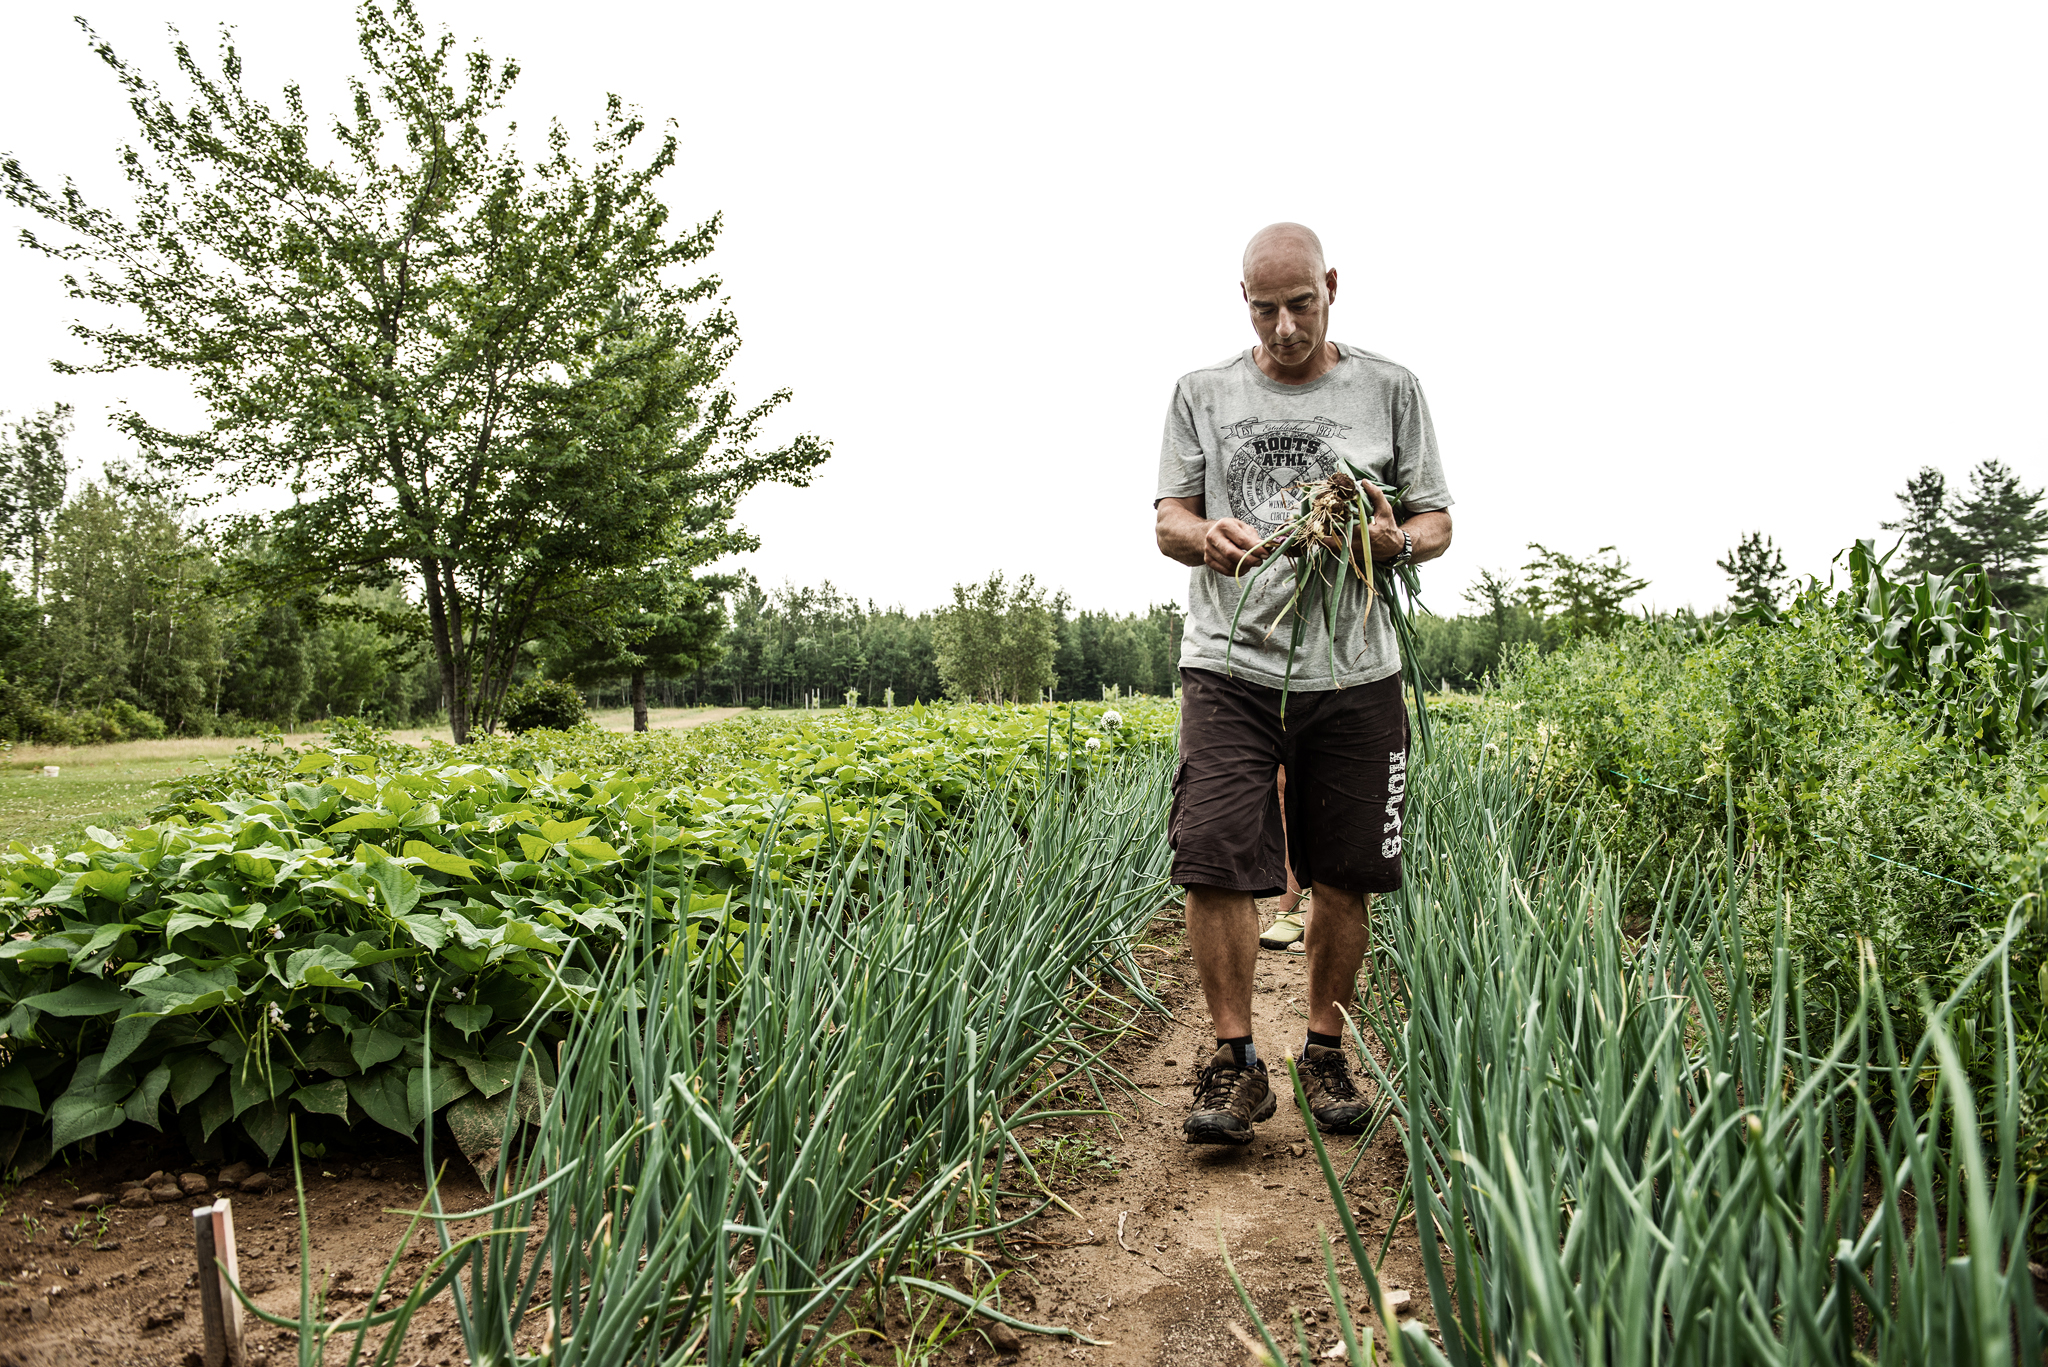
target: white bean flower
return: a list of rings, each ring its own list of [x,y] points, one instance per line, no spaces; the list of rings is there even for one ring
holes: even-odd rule
[[[284,1014],[280,1006],[273,1001],[268,1008],[269,1023],[280,1032],[288,1032],[289,1027],[284,1018]]]

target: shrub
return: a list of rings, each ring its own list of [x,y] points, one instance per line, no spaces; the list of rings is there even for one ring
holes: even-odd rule
[[[586,720],[586,709],[580,692],[567,682],[538,678],[516,686],[507,692],[502,711],[502,721],[506,728],[515,734],[538,730],[568,731]]]

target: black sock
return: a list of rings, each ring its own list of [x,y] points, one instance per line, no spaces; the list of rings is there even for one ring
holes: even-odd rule
[[[1219,1046],[1230,1046],[1236,1064],[1241,1067],[1255,1066],[1258,1061],[1252,1035],[1248,1035],[1229,1039],[1218,1038],[1217,1042]]]
[[[1341,1046],[1341,1036],[1334,1034],[1324,1034],[1309,1030],[1306,1037],[1308,1044],[1329,1048],[1337,1048]]]

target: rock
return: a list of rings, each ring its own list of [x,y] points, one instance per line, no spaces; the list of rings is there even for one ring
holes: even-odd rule
[[[1389,1306],[1394,1310],[1397,1315],[1405,1315],[1413,1313],[1411,1293],[1405,1290],[1391,1290],[1386,1293],[1385,1298]]]
[[[157,1170],[142,1179],[139,1184],[146,1187],[152,1187],[167,1178],[168,1174],[161,1170]]]
[[[1293,1260],[1299,1264],[1305,1264],[1311,1261],[1311,1255],[1304,1252],[1293,1254]]]
[[[153,1229],[161,1229],[166,1227],[168,1216],[160,1214],[149,1222],[148,1228]]]
[[[210,1190],[210,1184],[203,1174],[187,1172],[178,1177],[177,1181],[184,1194],[191,1197],[203,1196]]]
[[[175,1181],[164,1180],[149,1187],[149,1195],[157,1201],[164,1203],[175,1203],[184,1199],[185,1193]]]
[[[997,1353],[1008,1356],[1020,1354],[1023,1346],[1020,1337],[1014,1329],[1007,1325],[997,1322],[989,1324],[988,1332],[991,1343]]]
[[[273,1178],[266,1172],[254,1172],[242,1179],[238,1184],[238,1190],[246,1194],[259,1195],[269,1192],[273,1184]]]
[[[222,1186],[237,1186],[252,1173],[253,1169],[247,1162],[236,1162],[221,1169],[218,1175],[218,1183]]]
[[[71,1209],[81,1211],[111,1204],[115,1198],[105,1193],[95,1192],[78,1197],[71,1202]]]
[[[108,1240],[92,1245],[93,1251],[101,1253],[119,1251],[122,1246],[121,1240]]]
[[[123,1193],[119,1199],[119,1205],[125,1208],[142,1208],[153,1204],[153,1198],[147,1190],[138,1187],[129,1189]]]
[[[206,1367],[204,1356],[199,1350],[188,1350],[182,1359],[183,1367]]]
[[[381,1165],[371,1165],[367,1170],[367,1176],[372,1179],[381,1179],[383,1175],[383,1171]]]

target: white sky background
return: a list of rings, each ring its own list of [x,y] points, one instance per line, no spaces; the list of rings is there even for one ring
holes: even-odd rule
[[[1831,555],[1897,512],[1892,495],[1922,463],[1941,466],[1955,485],[1987,455],[2048,483],[2041,380],[2048,367],[2047,9],[2039,5],[1194,5],[1188,4],[519,6],[437,3],[426,17],[524,68],[515,102],[525,135],[557,116],[581,137],[611,91],[681,128],[687,149],[666,190],[679,219],[726,215],[715,258],[747,343],[733,376],[745,397],[794,388],[783,431],[813,430],[836,447],[811,489],[759,491],[742,510],[764,547],[746,561],[766,583],[828,579],[855,595],[922,609],[996,568],[1066,588],[1080,607],[1128,610],[1184,595],[1185,573],[1153,549],[1150,505],[1161,421],[1176,376],[1251,343],[1236,281],[1242,241],[1264,222],[1295,218],[1318,229],[1341,279],[1333,334],[1409,365],[1427,391],[1457,504],[1455,546],[1425,577],[1425,600],[1447,613],[1479,567],[1518,569],[1532,540],[1578,555],[1612,542],[1653,582],[1645,601],[1710,607],[1727,592],[1714,562],[1749,528],[1775,536],[1794,572],[1825,572]],[[11,12],[0,143],[48,185],[71,173],[91,193],[119,189],[112,156],[132,127],[112,80],[59,7]],[[86,17],[149,75],[171,80],[166,21],[208,51],[219,22],[234,23],[253,90],[301,81],[315,110],[335,111],[356,61],[351,5],[84,1]],[[16,413],[67,398],[82,410],[72,449],[90,468],[125,452],[102,415],[118,395],[160,414],[192,410],[178,383],[156,375],[70,380],[47,370],[71,312],[48,261],[12,245],[22,215],[0,204],[0,408]]]

